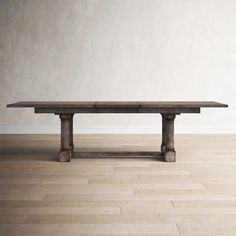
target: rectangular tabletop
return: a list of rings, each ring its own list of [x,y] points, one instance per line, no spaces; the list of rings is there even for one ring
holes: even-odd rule
[[[221,103],[210,101],[23,101],[15,103],[11,104],[8,104],[7,107],[24,108],[22,107],[35,108],[35,113],[170,113],[200,113],[200,108],[207,107],[227,107],[228,105]]]

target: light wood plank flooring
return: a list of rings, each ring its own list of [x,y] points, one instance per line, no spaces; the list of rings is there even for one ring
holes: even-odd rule
[[[86,157],[74,157],[70,163],[57,163],[57,155],[60,140],[58,135],[0,135],[0,236],[34,236],[123,235],[154,235],[158,236],[191,235],[200,236],[213,235],[236,235],[236,135],[176,135],[177,163],[164,163],[161,158],[149,157],[106,157],[102,158]],[[77,150],[89,151],[160,151],[161,135],[76,135],[74,142]]]

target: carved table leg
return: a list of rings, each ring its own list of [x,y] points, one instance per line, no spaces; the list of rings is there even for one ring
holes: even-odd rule
[[[166,143],[166,125],[165,118],[164,114],[160,114],[162,115],[162,139],[161,150],[164,154],[165,151]]]
[[[59,116],[61,120],[61,148],[59,154],[59,161],[62,162],[69,162],[71,158],[71,153],[70,138],[71,134],[70,136],[71,131],[70,133],[71,114],[59,114]]]
[[[175,114],[163,114],[164,124],[164,157],[165,161],[170,162],[175,162],[176,160],[176,153],[174,147],[174,124]]]
[[[73,154],[74,150],[73,135],[73,115],[75,114],[71,114],[70,121],[69,126],[70,124],[70,145],[71,151]]]

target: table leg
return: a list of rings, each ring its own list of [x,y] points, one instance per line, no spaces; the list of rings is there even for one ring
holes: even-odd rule
[[[165,120],[166,122],[164,114],[161,114],[162,118],[162,139],[161,150],[164,154],[165,151],[166,143],[166,124]]]
[[[176,154],[174,146],[174,124],[175,114],[163,114],[163,118],[164,120],[163,122],[164,126],[163,131],[164,129],[164,144],[163,148],[164,156],[165,161],[170,162],[175,162],[176,160]]]
[[[59,114],[59,115],[61,122],[61,148],[59,154],[59,161],[62,162],[69,162],[71,158],[71,148],[70,144],[71,136],[71,124],[70,126],[71,120],[71,114]]]
[[[73,135],[73,118],[74,114],[71,114],[70,121],[69,120],[70,132],[70,145],[71,151],[73,154],[74,150]]]

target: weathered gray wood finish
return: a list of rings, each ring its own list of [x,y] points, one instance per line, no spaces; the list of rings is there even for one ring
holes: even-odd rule
[[[122,102],[118,101],[110,102],[89,102],[87,101],[73,102],[43,101],[28,101],[24,102],[20,102],[7,105],[7,107],[31,107],[35,109],[35,113],[53,113],[60,116],[61,124],[61,148],[59,154],[59,161],[64,162],[69,162],[74,151],[73,136],[73,119],[74,113],[160,113],[162,116],[162,139],[161,150],[165,161],[170,162],[176,161],[176,154],[174,146],[174,122],[176,115],[183,113],[200,113],[200,109],[204,107],[228,107],[228,105],[215,102],[200,101],[188,102],[184,101],[180,102],[173,101],[159,102],[154,101],[140,102]],[[112,155],[115,154],[111,152],[108,154]],[[120,155],[116,151],[115,155]],[[86,153],[81,154],[86,156]],[[91,153],[87,154],[91,156]]]
[[[70,122],[69,124],[70,128],[70,134],[69,141],[72,154],[74,151],[73,134],[73,118],[74,114],[71,114],[70,117],[69,123]]]
[[[166,122],[164,114],[160,114],[162,115],[162,139],[161,150],[164,154],[166,143]]]
[[[128,158],[135,157],[152,157],[154,158],[163,157],[163,153],[161,152],[142,151],[132,151],[127,152],[123,151],[105,152],[96,151],[92,152],[79,151],[74,154],[75,157],[86,158],[103,157],[130,157]]]
[[[164,120],[163,125],[163,131],[164,131],[162,135],[163,135],[164,145],[162,145],[162,149],[164,154],[164,157],[165,161],[169,162],[173,162],[176,161],[176,154],[174,146],[174,124],[175,114],[162,114],[162,119]]]
[[[69,114],[61,114],[59,115],[61,122],[61,148],[59,154],[59,160],[62,162],[66,162],[70,161],[72,152],[71,143],[71,124],[70,126],[71,120],[71,115]]]

